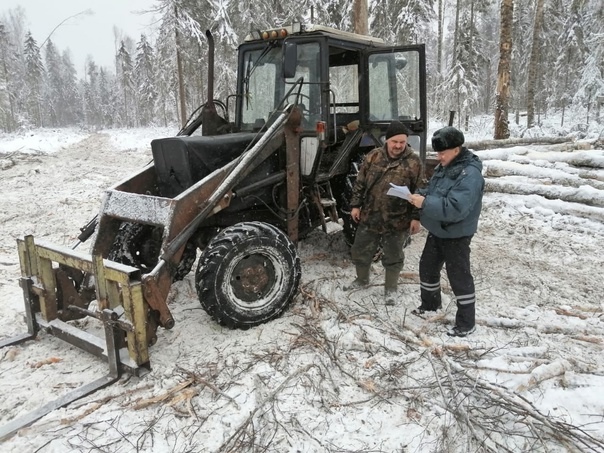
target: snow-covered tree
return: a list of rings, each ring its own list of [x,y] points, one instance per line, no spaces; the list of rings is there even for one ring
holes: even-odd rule
[[[0,21],[0,126],[4,131],[9,132],[13,131],[17,127],[17,122],[15,116],[15,93],[14,89],[15,85],[13,75],[14,71],[13,69],[16,64],[14,56],[14,49],[8,32],[4,23]]]
[[[136,96],[138,104],[138,116],[139,124],[145,126],[154,122],[154,109],[157,95],[156,94],[154,79],[154,53],[152,48],[148,42],[144,33],[137,45],[136,57],[134,69],[134,79],[136,90]]]
[[[26,36],[25,10],[20,6],[0,16],[0,130],[13,130],[21,126],[47,124],[60,126],[86,122],[94,127],[131,126],[182,121],[201,104],[207,101],[208,75],[207,71],[208,47],[205,30],[212,30],[216,48],[213,98],[224,101],[234,93],[237,63],[237,47],[251,30],[277,27],[295,22],[314,23],[352,32],[354,0],[207,0],[156,0],[151,10],[158,15],[159,29],[143,36],[137,44],[122,31],[114,28],[116,65],[102,70],[91,61],[87,63],[85,76],[79,81],[70,58],[50,41],[39,50],[31,34]],[[369,0],[369,33],[393,44],[425,43],[427,51],[427,81],[430,116],[444,119],[450,110],[455,110],[460,120],[478,112],[501,111],[495,95],[503,92],[497,88],[497,65],[501,63],[499,12],[503,0]],[[586,120],[593,119],[598,97],[604,95],[604,3],[600,0],[548,0],[543,3],[543,24],[540,35],[533,32],[537,0],[513,2],[513,25],[510,29],[513,53],[507,64],[506,107],[517,112],[533,107],[534,115],[547,115],[549,109],[583,108]],[[497,121],[505,119],[496,112]],[[44,66],[39,56],[42,49]]]
[[[30,32],[27,32],[24,46],[24,55],[26,67],[26,75],[25,80],[27,91],[27,110],[30,121],[34,126],[39,127],[43,125],[42,116],[42,85],[45,72],[44,66],[41,59],[40,50],[35,40]]]
[[[61,105],[64,99],[64,83],[62,79],[62,62],[61,57],[57,51],[53,42],[49,39],[45,46],[46,87],[44,95],[44,101],[45,111],[47,118],[48,125],[53,127],[65,125],[62,116],[65,108]]]
[[[67,50],[62,53],[61,60],[61,80],[63,84],[62,93],[63,98],[59,105],[61,105],[62,111],[61,115],[64,120],[64,125],[72,125],[84,123],[84,114],[81,102],[80,84],[77,77],[77,72],[71,58],[69,51]]]
[[[84,84],[83,102],[84,106],[85,120],[87,125],[95,129],[102,127],[103,123],[100,106],[99,73],[98,67],[93,60],[89,60],[87,64],[87,70],[86,72],[87,78]]]
[[[122,98],[122,106],[121,110],[122,118],[122,124],[128,127],[132,127],[135,125],[136,105],[136,99],[134,93],[134,89],[133,72],[134,68],[131,56],[124,41],[122,41],[116,57],[118,72],[117,77]]]

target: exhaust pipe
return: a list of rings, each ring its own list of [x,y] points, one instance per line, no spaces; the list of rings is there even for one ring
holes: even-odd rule
[[[208,42],[208,56],[207,89],[207,100],[202,109],[201,115],[202,121],[202,135],[207,136],[214,135],[218,135],[218,127],[224,123],[224,121],[217,113],[214,101],[214,40],[211,31],[206,29],[206,35]]]
[[[208,85],[207,96],[208,102],[213,104],[214,96],[214,52],[215,48],[213,36],[210,31],[211,30],[206,30],[206,35],[208,42],[208,70],[207,74],[208,80]]]

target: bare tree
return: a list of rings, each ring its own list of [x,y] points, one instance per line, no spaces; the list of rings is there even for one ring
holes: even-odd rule
[[[512,48],[513,7],[513,0],[502,0],[501,7],[500,53],[500,58],[498,67],[497,94],[495,114],[495,121],[494,139],[509,139],[508,104],[510,85],[510,71]]]
[[[527,90],[527,127],[531,128],[534,124],[535,108],[535,92],[538,76],[538,67],[540,60],[541,37],[540,35],[543,22],[544,10],[544,0],[536,0],[536,9],[534,21],[531,53],[528,71]]]
[[[353,31],[356,33],[366,35],[368,34],[368,7],[367,0],[354,0],[353,11]]]
[[[186,108],[185,90],[184,81],[184,77],[182,65],[180,37],[178,29],[178,22],[175,29],[176,52],[176,56],[178,79],[180,107],[180,112],[181,126],[184,127],[187,121]],[[177,23],[178,21],[178,8],[176,4],[174,6],[174,13]]]
[[[437,54],[437,73],[439,77],[441,76],[442,66],[443,37],[443,23],[444,7],[443,0],[438,0],[438,31]]]

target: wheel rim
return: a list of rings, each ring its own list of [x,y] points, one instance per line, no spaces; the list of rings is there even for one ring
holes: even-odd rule
[[[283,282],[282,263],[281,257],[272,249],[265,247],[254,247],[232,260],[225,273],[225,293],[232,302],[244,309],[259,309],[271,303],[271,299],[278,293]]]

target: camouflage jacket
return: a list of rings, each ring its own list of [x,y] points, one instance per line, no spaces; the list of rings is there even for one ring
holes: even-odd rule
[[[419,210],[407,201],[395,196],[386,195],[391,183],[402,186],[407,186],[411,193],[424,186],[424,177],[423,164],[418,156],[409,145],[397,159],[392,159],[388,156],[385,144],[384,147],[373,149],[366,157],[362,164],[354,186],[350,206],[361,208],[361,223],[366,225],[371,232],[382,233],[389,231],[403,231],[409,228],[411,220],[419,220]]]

